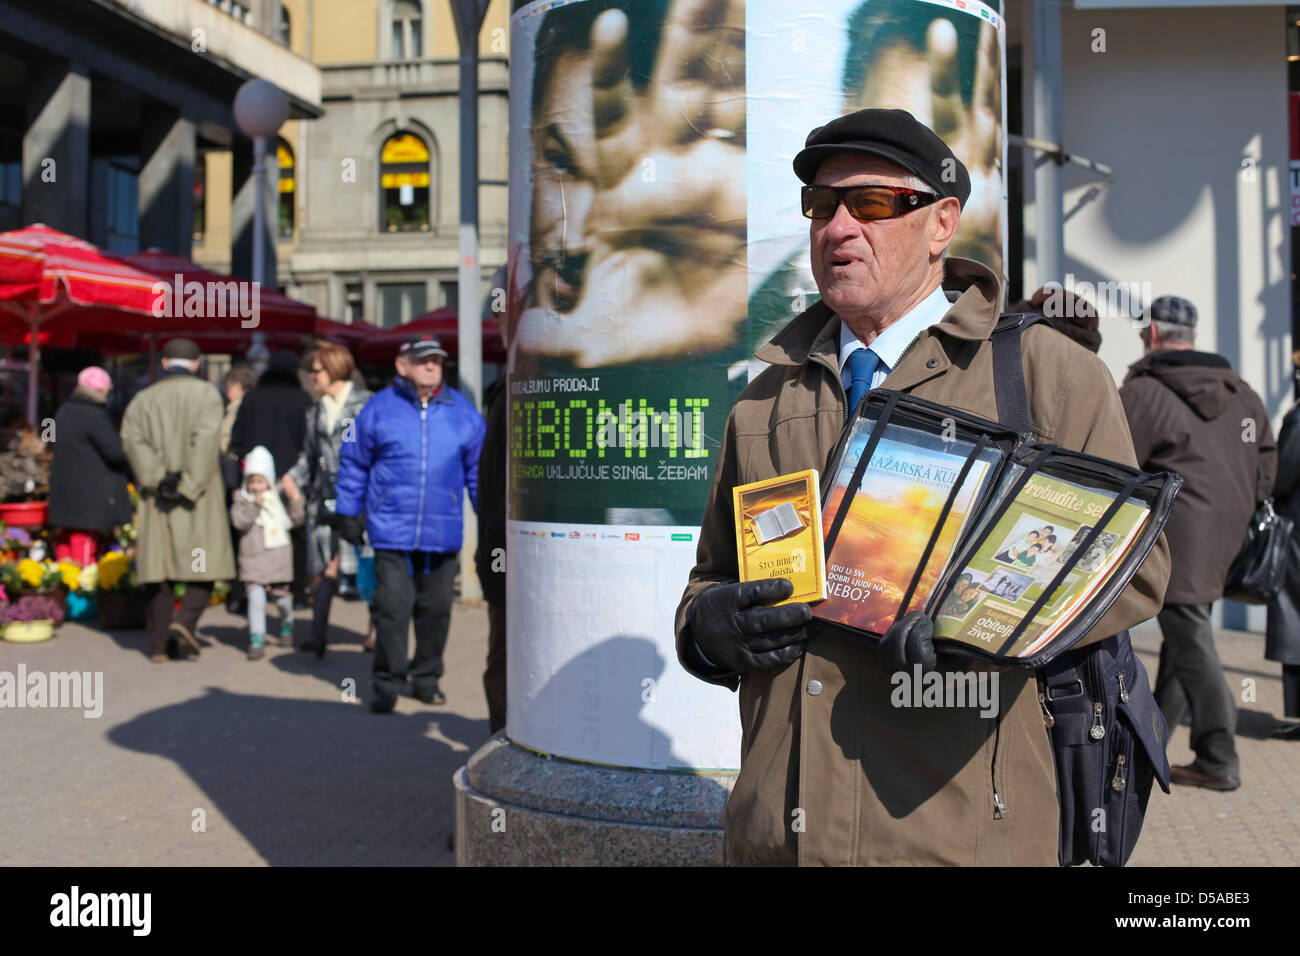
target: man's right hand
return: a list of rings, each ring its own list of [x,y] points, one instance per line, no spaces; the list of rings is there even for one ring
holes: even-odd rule
[[[775,578],[756,581],[718,584],[701,593],[693,603],[690,614],[691,633],[700,650],[711,663],[742,673],[786,665],[802,655],[808,635],[805,626],[813,617],[808,603],[795,603],[774,607],[764,605],[787,598],[793,593],[793,583],[787,579]]]

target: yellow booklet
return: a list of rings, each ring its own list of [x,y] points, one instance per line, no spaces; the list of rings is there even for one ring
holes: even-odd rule
[[[791,578],[795,593],[783,603],[820,601],[825,597],[826,585],[818,471],[810,469],[735,487],[733,491],[740,581],[748,581],[779,577]]]

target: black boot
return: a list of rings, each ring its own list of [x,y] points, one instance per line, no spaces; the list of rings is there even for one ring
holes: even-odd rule
[[[310,642],[303,646],[304,651],[314,652],[318,658],[323,657],[326,649],[330,609],[333,595],[337,583],[336,579],[322,576],[315,592],[310,630]]]

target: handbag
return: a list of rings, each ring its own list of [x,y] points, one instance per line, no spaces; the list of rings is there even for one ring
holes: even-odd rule
[[[219,461],[219,467],[223,482],[227,490],[233,491],[241,487],[243,480],[242,461],[239,455],[230,451],[221,454]]]
[[[1224,588],[1223,598],[1247,604],[1271,604],[1276,598],[1281,587],[1287,559],[1286,553],[1293,526],[1292,520],[1275,512],[1270,494],[1257,506],[1247,530],[1244,544],[1230,566]],[[1257,463],[1257,477],[1260,484],[1264,481],[1262,465]]]

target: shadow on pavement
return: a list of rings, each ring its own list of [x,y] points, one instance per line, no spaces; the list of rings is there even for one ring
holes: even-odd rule
[[[270,865],[450,865],[454,862],[446,844],[454,825],[450,777],[486,735],[486,721],[468,719],[442,710],[422,709],[415,713],[370,714],[362,703],[331,702],[243,695],[211,687],[199,698],[151,711],[113,729],[108,738],[118,746],[171,759],[194,780],[210,802],[185,811],[203,810],[208,832],[232,825]]]

